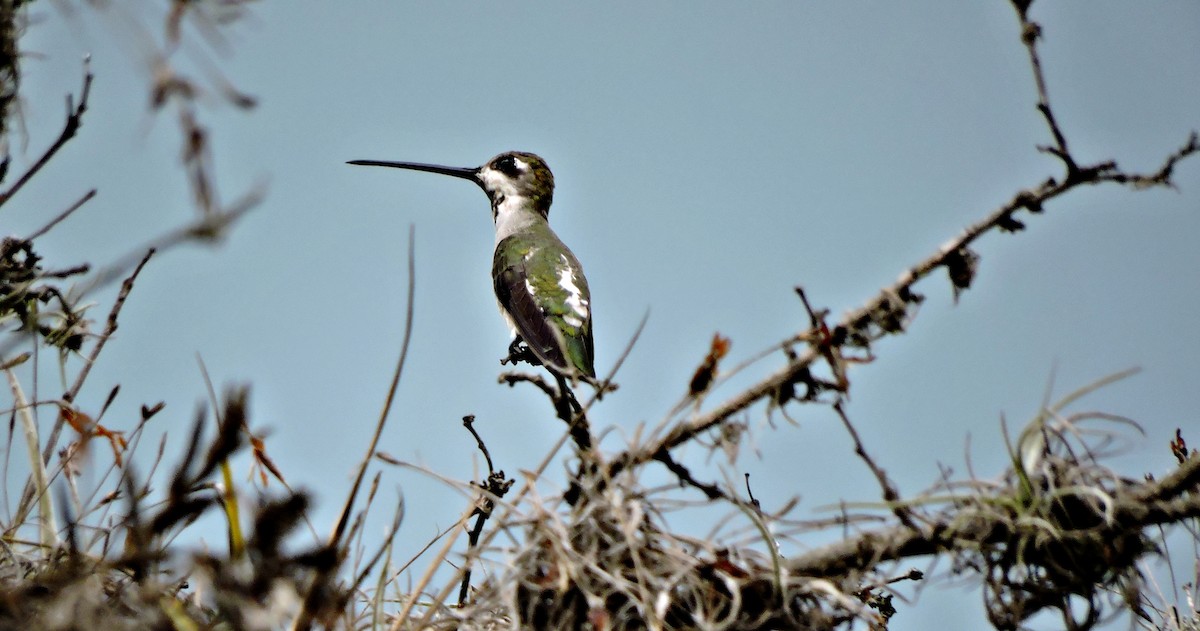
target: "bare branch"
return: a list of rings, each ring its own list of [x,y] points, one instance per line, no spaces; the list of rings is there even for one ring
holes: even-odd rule
[[[32,241],[45,234],[62,221],[72,214],[86,203],[96,196],[97,190],[93,188],[86,193],[77,201],[42,227],[37,230],[24,239],[27,241]]]
[[[1158,171],[1148,174],[1133,174],[1116,171],[1102,174],[1099,179],[1132,186],[1135,190],[1161,186],[1175,189],[1175,185],[1171,179],[1174,169],[1178,162],[1200,151],[1200,140],[1196,131],[1192,131],[1186,143],[1168,157]]]
[[[1012,231],[1015,212],[1026,211],[1032,214],[1041,214],[1046,203],[1080,186],[1109,182],[1146,186],[1146,182],[1166,183],[1171,171],[1179,161],[1198,152],[1200,148],[1193,133],[1186,145],[1171,155],[1158,173],[1147,176],[1137,176],[1119,172],[1111,161],[1078,169],[1078,176],[1059,182],[1051,178],[1038,186],[1019,192],[922,261],[905,270],[893,284],[884,288],[872,299],[862,306],[847,313],[830,331],[832,344],[870,348],[871,343],[887,335],[902,332],[911,317],[911,308],[922,301],[924,297],[912,290],[915,284],[951,262],[960,259],[971,244],[990,231]],[[806,376],[815,360],[828,356],[829,349],[819,343],[822,338],[816,329],[810,329],[779,342],[778,348],[807,341],[809,348],[789,361],[787,365],[742,391],[709,412],[695,416],[675,426],[659,440],[619,455],[610,462],[608,475],[651,461],[660,449],[673,449],[761,400],[770,398],[782,388]]]
[[[742,503],[738,499],[730,496],[717,485],[712,483],[704,483],[695,479],[687,468],[671,457],[670,453],[664,450],[655,455],[655,459],[660,462],[680,480],[681,486],[690,486],[704,493],[708,499],[713,500],[721,499],[737,504]]]
[[[52,157],[70,140],[74,137],[82,123],[82,117],[87,108],[91,87],[94,77],[90,70],[90,58],[84,57],[84,78],[78,104],[74,105],[72,96],[67,95],[67,117],[63,128],[59,136],[35,163],[7,190],[0,193],[0,207],[4,204],[47,164]]]

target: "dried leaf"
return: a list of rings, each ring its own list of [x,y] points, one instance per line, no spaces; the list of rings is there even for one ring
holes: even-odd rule
[[[719,361],[728,353],[731,346],[731,340],[715,332],[711,343],[710,350],[703,361],[694,374],[689,385],[689,394],[694,397],[704,393],[710,388],[717,375]]]

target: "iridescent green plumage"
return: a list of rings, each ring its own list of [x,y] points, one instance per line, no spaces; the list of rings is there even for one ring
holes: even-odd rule
[[[574,255],[544,223],[530,226],[521,232],[506,237],[497,244],[493,261],[494,288],[501,307],[510,320],[515,330],[542,362],[562,373],[576,372],[587,377],[596,377],[593,362],[594,351],[590,312],[590,293],[580,264]]]

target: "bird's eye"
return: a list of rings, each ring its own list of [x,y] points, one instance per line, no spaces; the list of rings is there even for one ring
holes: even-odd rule
[[[515,158],[510,155],[506,155],[497,159],[493,164],[493,168],[511,177],[514,177],[519,174],[519,169]]]

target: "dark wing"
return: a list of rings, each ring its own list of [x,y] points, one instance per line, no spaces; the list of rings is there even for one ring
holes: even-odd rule
[[[566,376],[576,372],[594,378],[593,357],[594,346],[591,330],[590,309],[586,283],[578,262],[564,246],[558,258],[541,256],[544,252],[515,251],[503,244],[497,250],[493,267],[495,292],[501,307],[511,319],[517,332],[543,364]]]

